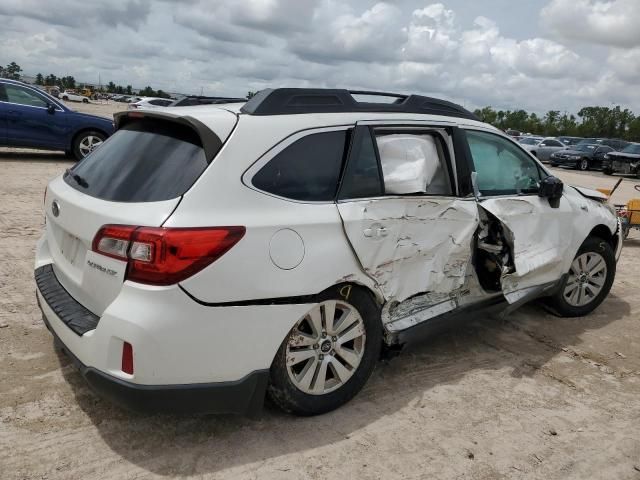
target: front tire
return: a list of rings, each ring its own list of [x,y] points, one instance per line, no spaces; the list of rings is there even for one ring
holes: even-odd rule
[[[584,158],[580,160],[577,165],[579,170],[584,171],[588,171],[589,169],[589,163],[588,159]]]
[[[84,99],[83,97],[82,102],[86,104],[87,103],[89,103],[89,100],[85,98]]]
[[[563,317],[577,317],[589,314],[602,303],[610,291],[615,277],[616,267],[615,255],[612,246],[606,241],[598,237],[588,237],[578,251],[569,271],[556,294],[549,298],[550,305],[557,314]]]
[[[605,175],[609,175],[609,176],[613,174],[613,170],[608,168],[604,168],[603,171],[603,172]]]
[[[325,413],[335,409],[351,400],[362,388],[371,374],[379,357],[382,343],[382,329],[379,308],[369,293],[357,287],[347,285],[333,288],[321,295],[317,303],[303,318],[298,321],[280,347],[271,366],[268,394],[272,401],[286,412],[307,416]]]
[[[85,157],[101,144],[107,137],[102,133],[97,131],[90,130],[82,132],[75,137],[72,148],[74,156],[77,160],[81,160]]]

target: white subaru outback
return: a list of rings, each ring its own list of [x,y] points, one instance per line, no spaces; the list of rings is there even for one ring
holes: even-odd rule
[[[307,416],[329,411],[352,399],[368,379],[383,349],[398,346],[426,330],[464,316],[472,318],[480,308],[503,305],[509,310],[538,297],[560,316],[586,316],[604,300],[612,285],[621,247],[619,222],[603,195],[593,191],[565,186],[517,143],[457,105],[428,97],[321,89],[266,89],[244,104],[227,104],[120,113],[116,115],[117,132],[102,146],[48,185],[45,198],[46,232],[38,244],[35,265],[37,297],[46,324],[60,347],[67,351],[91,386],[102,395],[129,408],[143,410],[257,413],[267,395],[284,410]]]

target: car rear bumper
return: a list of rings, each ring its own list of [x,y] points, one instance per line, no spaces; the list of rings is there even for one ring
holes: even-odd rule
[[[51,326],[43,310],[43,321],[53,336],[56,346],[65,352],[91,388],[102,397],[124,408],[139,412],[204,413],[228,413],[255,416],[261,412],[269,376],[269,369],[252,372],[238,381],[178,385],[139,385],[107,374],[93,367],[89,367],[82,363],[60,339]]]
[[[263,400],[268,372],[276,352],[293,326],[313,305],[308,304],[244,305],[209,306],[198,303],[177,286],[155,287],[125,281],[118,295],[100,315],[95,315],[74,299],[56,278],[56,266],[47,254],[46,237],[39,242],[36,255],[37,299],[47,326],[61,346],[69,353],[90,385],[100,394],[123,406],[135,409],[150,410],[249,414],[255,412]],[[122,371],[122,358],[124,341],[132,345],[134,370],[132,375]],[[47,278],[42,277],[43,268],[49,273]]]

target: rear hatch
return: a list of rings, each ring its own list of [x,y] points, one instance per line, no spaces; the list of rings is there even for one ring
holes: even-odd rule
[[[237,121],[236,114],[220,109],[210,109],[202,120],[165,113],[147,113],[131,112],[117,115],[118,131],[101,146],[72,168],[49,184],[45,199],[46,235],[56,277],[65,289],[80,303],[99,317],[122,289],[127,262],[91,251],[93,239],[103,225],[112,224],[158,227],[164,223],[179,204],[181,197],[196,181],[206,169],[232,131]]]

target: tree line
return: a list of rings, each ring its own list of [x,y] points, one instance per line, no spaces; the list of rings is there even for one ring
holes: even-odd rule
[[[35,85],[58,87],[62,89],[70,89],[83,88],[87,85],[81,82],[77,82],[73,76],[68,76],[58,77],[54,74],[50,74],[45,76],[41,73],[37,73],[35,80]],[[5,67],[0,66],[0,78],[5,78],[17,80],[21,80],[23,69],[15,62],[11,62]],[[122,86],[110,81],[105,86],[93,90],[104,93],[109,93],[133,95],[133,89],[131,85]],[[160,89],[154,90],[151,86],[147,86],[143,89],[138,91],[138,95],[145,96],[165,98],[170,98],[169,94]]]
[[[640,116],[636,117],[629,109],[623,109],[619,106],[612,107],[590,106],[582,108],[576,115],[556,110],[551,110],[541,117],[534,113],[529,113],[524,110],[497,110],[488,106],[474,111],[480,119],[502,130],[512,129],[545,136],[567,136],[620,138],[632,141],[640,141]],[[35,80],[37,85],[50,86],[57,86],[63,89],[83,88],[84,84],[76,82],[73,76],[58,77],[53,74],[45,75],[38,73]],[[0,77],[20,80],[22,69],[16,62],[11,62],[5,67],[0,66]],[[110,81],[99,91],[109,93],[133,95],[133,89],[131,85],[122,86]],[[169,98],[169,94],[160,89],[156,90],[148,86],[137,93],[142,96]],[[246,98],[250,98],[257,92],[249,91]]]
[[[474,113],[483,121],[489,123],[502,130],[512,129],[544,136],[566,136],[618,138],[633,141],[640,141],[640,117],[636,117],[629,109],[623,109],[619,106],[612,107],[590,106],[581,109],[576,115],[554,110],[548,112],[542,117],[524,110],[496,110],[490,107],[475,110]]]

